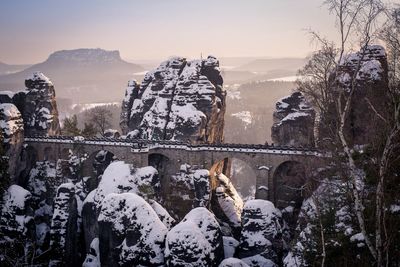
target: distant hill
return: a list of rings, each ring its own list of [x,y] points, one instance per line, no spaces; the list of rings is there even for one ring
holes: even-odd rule
[[[236,71],[247,71],[261,73],[268,73],[272,71],[277,71],[279,70],[296,72],[300,68],[306,63],[306,58],[271,58],[269,59],[256,59],[240,66],[234,69]]]
[[[98,49],[86,49],[64,50],[55,52],[50,55],[46,61],[36,64],[16,73],[0,76],[0,90],[16,90],[24,88],[24,79],[29,76],[32,72],[38,71],[42,72],[51,79],[55,86],[57,96],[72,99],[74,103],[85,102],[121,100],[128,80],[132,78],[134,73],[140,72],[144,70],[141,66],[122,60],[118,51],[109,51],[97,48]]]
[[[13,73],[21,71],[31,66],[32,65],[12,65],[1,62],[0,63],[0,75],[4,75]]]

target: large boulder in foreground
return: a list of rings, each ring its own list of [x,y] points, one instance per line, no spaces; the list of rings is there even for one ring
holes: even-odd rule
[[[184,58],[174,57],[160,64],[158,68],[147,73],[140,87],[133,81],[129,82],[122,107],[121,122],[121,128],[125,134],[129,131],[136,130],[136,137],[145,139],[166,140],[178,140],[195,142],[207,142],[214,143],[223,141],[224,114],[225,110],[225,92],[222,87],[223,82],[219,67],[219,61],[210,55],[207,59],[188,61]]]
[[[102,202],[100,214],[98,218],[99,226],[100,256],[100,260],[104,266],[164,266],[164,244],[166,235],[168,230],[151,206],[141,197],[133,193],[127,193],[119,194],[111,193],[106,196]]]
[[[200,207],[194,209],[188,213],[180,223],[171,229],[167,236],[166,243],[166,262],[168,266],[217,266],[222,260],[224,256],[222,233],[219,225],[214,215],[204,207]]]

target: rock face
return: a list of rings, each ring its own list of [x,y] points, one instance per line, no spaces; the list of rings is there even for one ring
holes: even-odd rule
[[[39,72],[35,72],[33,75],[25,80],[25,84],[27,88],[25,99],[24,108],[22,112],[26,135],[32,135],[36,134],[43,135],[56,135],[60,133],[60,128],[58,116],[58,112],[55,97],[55,91],[52,82],[43,74]]]
[[[314,127],[315,113],[311,106],[300,92],[296,92],[291,95],[281,99],[276,104],[276,110],[273,114],[273,121],[274,123],[271,130],[271,135],[273,143],[278,145],[297,146],[314,146]]]
[[[26,237],[29,233],[29,224],[33,223],[32,211],[30,209],[29,202],[32,196],[30,192],[21,187],[17,185],[11,185],[4,194],[3,201],[1,209],[0,226],[1,233],[9,238],[18,240],[19,238]]]
[[[162,140],[180,140],[194,142],[207,142],[214,143],[223,141],[223,133],[225,106],[225,92],[222,88],[223,81],[219,69],[219,61],[210,55],[207,59],[190,61],[180,57],[172,58],[164,62],[156,69],[147,73],[139,88],[135,81],[130,81],[124,98],[121,116],[121,126],[125,135],[128,131],[136,130],[136,136],[140,138]]]
[[[258,258],[257,261],[261,258],[265,258],[265,262],[269,262],[271,261],[276,263],[281,257],[280,253],[282,252],[282,238],[281,215],[280,211],[270,202],[265,200],[250,200],[245,203],[242,215],[242,229],[238,251],[238,256],[251,266],[253,265],[248,263],[254,260],[254,257]]]
[[[11,177],[15,179],[17,173],[19,162],[19,155],[21,154],[24,137],[24,131],[23,122],[21,114],[15,105],[8,103],[0,104],[0,130],[3,136],[3,144],[6,151],[5,156],[9,157],[8,166],[8,171]]]
[[[386,118],[386,108],[388,101],[388,65],[386,53],[383,47],[378,45],[370,45],[356,53],[350,54],[342,60],[339,66],[337,77],[330,77],[334,83],[333,94],[334,99],[338,99],[339,95],[344,92],[345,99],[349,95],[354,78],[355,88],[352,100],[351,106],[345,127],[345,132],[347,139],[352,144],[367,144],[373,142],[373,137],[378,136],[383,124],[382,120],[377,116],[373,108],[380,114]],[[326,122],[319,131],[322,135],[319,139],[326,138],[329,125],[336,125],[334,120],[330,119],[328,114],[320,120]],[[329,110],[335,113],[336,107],[334,102]],[[369,126],[374,125],[374,127]]]
[[[101,211],[98,219],[99,223],[100,257],[101,261],[104,266],[164,266],[164,247],[165,237],[168,231],[165,225],[161,221],[150,205],[141,197],[133,193],[116,194],[112,193],[106,196],[102,203]]]
[[[200,207],[194,209],[188,213],[180,223],[173,228],[171,230],[167,235],[165,257],[166,255],[166,262],[168,266],[217,266],[223,258],[223,242],[221,229],[214,215],[205,208]]]
[[[78,256],[77,238],[78,226],[77,222],[78,218],[78,213],[77,200],[75,196],[75,185],[71,183],[66,183],[59,186],[54,203],[54,211],[51,225],[50,240],[50,244],[53,254],[51,263],[55,265],[65,263],[72,266],[78,264],[79,260]]]
[[[168,185],[163,185],[163,191],[166,191],[163,194],[165,206],[170,212],[178,218],[182,218],[192,209],[198,207],[207,207],[210,202],[210,182],[209,171],[205,169],[195,169],[188,164],[182,164],[180,168],[180,172],[171,176]],[[175,204],[179,203],[179,205]]]
[[[102,207],[102,203],[106,196],[113,193],[121,194],[124,193],[135,193],[147,199],[155,197],[157,191],[159,187],[159,183],[158,179],[157,170],[152,167],[135,168],[131,165],[120,161],[114,161],[105,169],[97,188],[90,192],[84,201],[82,209],[82,219],[85,238],[85,244],[87,249],[88,249],[93,239],[99,236],[98,222],[97,218]],[[165,210],[162,210],[159,206],[158,212],[162,218],[163,222],[172,224],[173,220]]]

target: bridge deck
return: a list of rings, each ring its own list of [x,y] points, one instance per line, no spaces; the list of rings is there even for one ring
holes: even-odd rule
[[[80,145],[106,146],[125,147],[130,147],[133,153],[149,152],[149,150],[160,148],[161,149],[167,149],[193,151],[210,151],[233,152],[269,154],[305,155],[321,157],[327,156],[320,151],[314,148],[292,147],[279,146],[255,144],[191,144],[179,141],[159,140],[127,139],[105,138],[80,138],[69,136],[25,136],[25,142],[30,143],[54,143]]]

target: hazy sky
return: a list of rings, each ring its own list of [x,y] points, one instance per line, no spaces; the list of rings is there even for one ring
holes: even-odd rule
[[[33,63],[44,61],[49,54],[57,50],[80,48],[102,48],[110,50],[120,50],[122,57],[126,59],[162,59],[174,55],[193,57],[210,54],[220,57],[235,56],[258,56],[281,57],[290,56],[303,57],[313,50],[309,38],[304,30],[311,27],[333,38],[334,19],[322,5],[323,0],[113,0],[25,0],[0,0],[0,61],[8,63]]]

